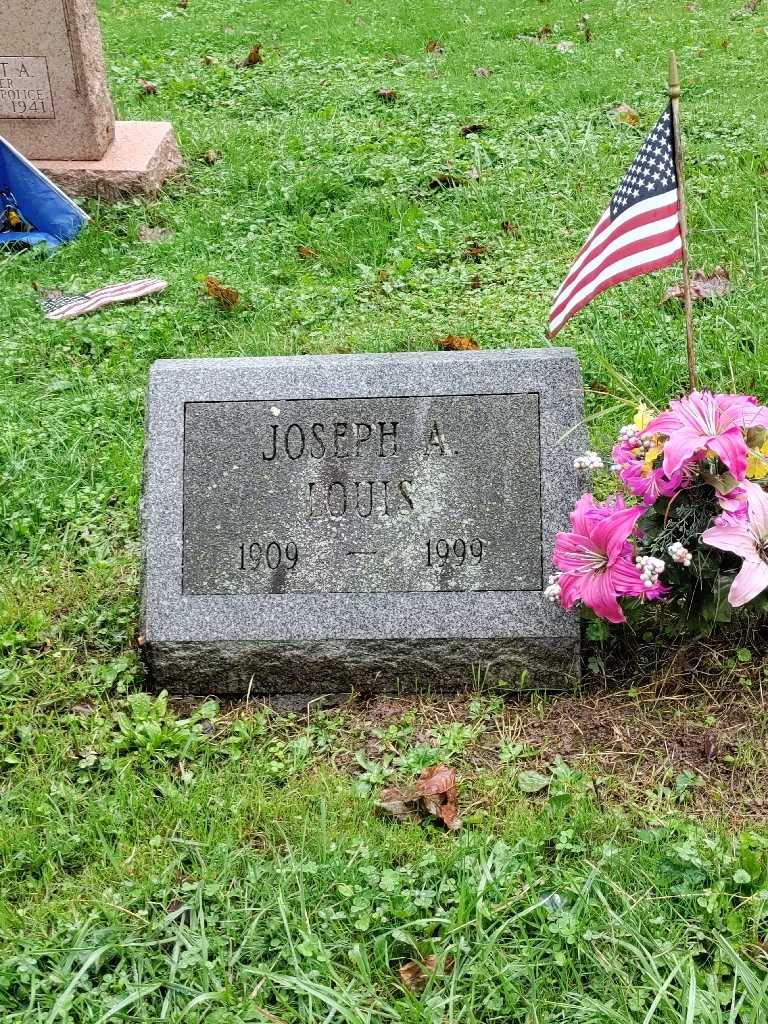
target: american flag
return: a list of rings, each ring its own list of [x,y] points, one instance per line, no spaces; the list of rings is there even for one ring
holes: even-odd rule
[[[682,241],[679,219],[679,197],[674,155],[672,106],[671,102],[656,124],[612,198],[609,205],[588,237],[569,272],[556,294],[550,311],[548,337],[554,337],[567,321],[604,290],[626,280],[667,266],[682,258]]]
[[[167,286],[167,282],[159,278],[145,278],[125,283],[106,286],[82,295],[67,295],[57,291],[46,292],[41,301],[44,314],[48,319],[57,320],[69,319],[95,311],[111,304],[131,301],[164,290]]]

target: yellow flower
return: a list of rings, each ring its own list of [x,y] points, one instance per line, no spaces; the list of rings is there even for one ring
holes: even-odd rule
[[[641,402],[634,417],[633,422],[638,431],[643,431],[647,426],[653,417],[652,411],[643,403]]]
[[[768,441],[758,449],[751,449],[748,457],[747,472],[747,477],[752,480],[762,480],[768,476]]]
[[[664,446],[658,441],[659,435],[655,435],[654,439],[656,443],[646,452],[644,459],[644,463],[642,471],[643,475],[648,476],[654,470],[654,464],[660,455],[662,455]]]

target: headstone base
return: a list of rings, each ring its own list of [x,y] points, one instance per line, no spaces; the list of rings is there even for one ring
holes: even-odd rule
[[[136,194],[154,196],[166,180],[180,169],[183,163],[172,125],[168,122],[116,122],[114,141],[101,160],[92,161],[35,160],[35,165],[70,196],[101,198],[108,201],[115,201],[127,195]]]
[[[288,696],[296,708],[322,696],[371,695],[384,693],[449,692],[475,687],[512,693],[530,689],[556,691],[575,689],[580,679],[579,639],[528,637],[523,641],[515,638],[477,638],[338,640],[302,642],[243,642],[237,643],[149,642],[141,649],[150,684],[179,695],[249,696],[254,699],[287,701]]]

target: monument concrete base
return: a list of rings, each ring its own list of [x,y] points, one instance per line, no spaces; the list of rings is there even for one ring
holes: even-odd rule
[[[86,161],[60,160],[35,160],[35,165],[71,196],[100,198],[109,201],[115,201],[126,195],[138,194],[151,196],[157,193],[163,183],[180,169],[183,163],[172,125],[168,122],[115,122],[115,139],[102,159]]]

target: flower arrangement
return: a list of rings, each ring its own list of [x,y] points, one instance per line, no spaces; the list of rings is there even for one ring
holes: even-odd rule
[[[578,606],[585,616],[619,624],[650,602],[660,602],[680,626],[699,629],[730,619],[733,609],[745,607],[768,611],[768,494],[760,481],[768,482],[768,408],[749,396],[693,391],[656,416],[642,405],[632,423],[622,427],[612,451],[612,469],[623,487],[603,502],[586,492],[578,501],[571,515],[571,531],[558,533],[553,558],[555,569],[544,595],[567,610]],[[598,453],[589,452],[575,460],[575,468],[584,472],[603,468]]]

